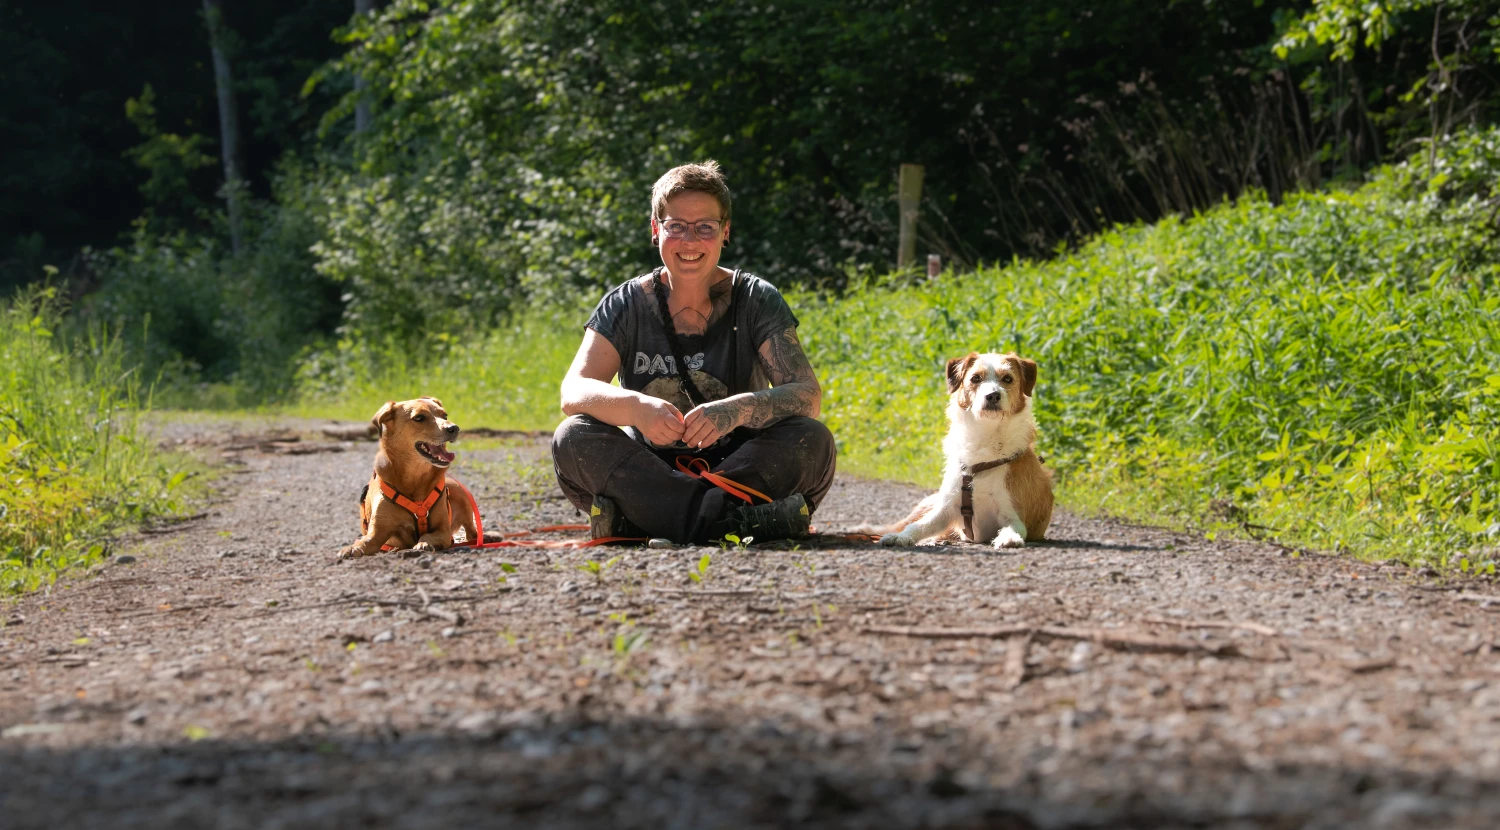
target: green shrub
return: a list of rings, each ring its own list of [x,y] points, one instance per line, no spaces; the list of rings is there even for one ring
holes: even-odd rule
[[[234,255],[210,237],[160,231],[144,222],[138,223],[126,245],[93,256],[94,265],[102,276],[102,288],[88,299],[85,317],[120,331],[131,358],[151,378],[159,378],[158,401],[170,405],[204,406],[209,399],[234,407],[277,401],[292,389],[297,358],[305,350],[334,331],[340,312],[339,287],[315,273],[311,250],[318,232],[302,199],[307,195],[295,169],[288,169],[279,184],[281,205],[257,205],[250,215],[248,242],[240,255]]]
[[[60,335],[61,312],[54,289],[33,288],[0,305],[0,483],[0,593],[28,590],[55,578],[63,570],[102,557],[108,530],[171,508],[171,492],[185,477],[164,467],[148,441],[137,435],[135,418],[139,408],[137,374],[125,368],[119,341],[95,333],[70,340]]]

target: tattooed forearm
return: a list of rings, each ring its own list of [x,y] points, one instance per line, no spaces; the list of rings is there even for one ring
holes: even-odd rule
[[[802,349],[794,327],[788,327],[780,335],[769,338],[758,352],[762,365],[773,387],[796,382],[810,382],[816,386],[814,372]]]
[[[794,327],[788,327],[780,335],[770,338],[758,351],[763,370],[774,388],[755,392],[746,403],[747,409],[740,425],[753,428],[763,427],[781,418],[796,415],[815,417],[820,413],[821,390],[813,370],[802,349]]]

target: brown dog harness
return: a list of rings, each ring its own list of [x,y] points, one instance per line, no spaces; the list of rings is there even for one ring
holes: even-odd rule
[[[962,467],[960,511],[963,517],[965,537],[967,541],[977,541],[973,525],[973,484],[975,476],[986,471],[1009,463],[1015,460],[1025,453],[1027,449],[1023,449],[1005,458],[984,462],[971,468]]]

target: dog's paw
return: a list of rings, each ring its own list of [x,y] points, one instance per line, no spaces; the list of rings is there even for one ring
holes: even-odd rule
[[[1017,531],[1010,527],[1003,527],[993,541],[993,546],[998,549],[1015,548],[1023,547],[1025,543],[1024,539]]]
[[[355,544],[341,549],[338,553],[336,560],[338,562],[342,562],[347,560],[364,556],[366,553],[359,545]]]
[[[412,546],[411,550],[415,551],[430,552],[435,550],[434,546],[431,542],[425,541],[419,541]]]
[[[879,545],[890,547],[906,547],[914,545],[915,539],[900,533],[882,535],[879,540]]]

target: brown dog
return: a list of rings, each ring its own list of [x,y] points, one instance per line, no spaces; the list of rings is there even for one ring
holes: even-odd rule
[[[371,419],[380,434],[380,448],[376,456],[373,474],[361,497],[361,539],[340,551],[339,560],[362,556],[384,549],[443,550],[457,543],[479,544],[474,504],[465,488],[445,472],[456,456],[446,449],[446,442],[456,439],[460,428],[449,421],[441,402],[431,396],[401,402],[389,401]]]
[[[973,353],[946,362],[949,429],[943,444],[946,463],[940,490],[921,500],[906,518],[884,531],[880,545],[907,546],[932,538],[961,539],[1001,548],[1022,547],[1026,541],[1042,541],[1050,524],[1054,500],[1050,472],[1042,464],[1034,445],[1036,433],[1031,400],[1039,373],[1035,362],[1015,354]]]

